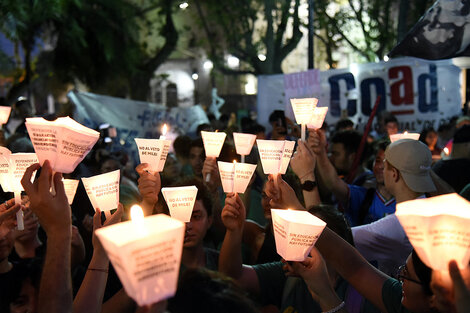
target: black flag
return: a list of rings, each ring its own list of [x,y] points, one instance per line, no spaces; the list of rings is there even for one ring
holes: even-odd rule
[[[389,55],[390,57],[409,56],[432,60],[453,58],[460,56],[470,56],[470,0],[437,0],[434,4],[418,22],[399,44],[393,48]]]

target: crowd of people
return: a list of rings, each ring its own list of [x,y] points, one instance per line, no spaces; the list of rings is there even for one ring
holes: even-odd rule
[[[26,171],[21,183],[25,191],[21,203],[15,203],[11,193],[0,192],[0,312],[10,313],[109,312],[376,312],[442,312],[470,312],[470,268],[459,269],[453,260],[449,264],[450,282],[445,281],[420,259],[394,213],[397,204],[405,201],[456,192],[470,201],[470,117],[463,115],[436,129],[424,128],[419,140],[403,139],[390,143],[389,136],[399,131],[398,119],[390,113],[379,112],[377,127],[362,140],[363,136],[351,120],[343,119],[332,125],[325,124],[319,129],[309,129],[306,141],[299,140],[301,128],[284,116],[284,111],[274,111],[269,118],[272,128],[270,132],[249,118],[222,118],[199,126],[195,136],[181,135],[176,138],[162,173],[151,173],[148,164],[135,164],[127,152],[113,150],[101,140],[72,174],[53,173],[49,163],[31,165]],[[104,249],[93,231],[130,218],[129,207],[138,202],[146,215],[170,213],[161,192],[162,187],[196,185],[198,190],[190,222],[186,224],[177,293],[173,298],[140,308],[126,293]],[[263,173],[256,144],[245,162],[258,165],[245,194],[224,194],[216,161],[238,161],[232,135],[235,131],[254,134],[259,139],[296,140],[296,147],[285,176],[274,176]],[[302,262],[286,262],[277,254],[271,212],[271,208],[305,210],[325,221],[327,225],[307,259]],[[72,205],[68,204],[61,177],[80,178],[108,172],[121,169],[120,206],[109,216],[105,217],[99,209],[95,212],[82,185],[78,189]],[[1,144],[14,152],[35,152],[23,124],[19,123],[13,131],[2,130]],[[200,130],[226,131],[227,137],[218,160],[206,157]],[[15,217],[18,209],[24,212],[24,231],[17,230]],[[19,111],[26,103],[18,102],[17,113],[22,119],[32,114]],[[35,180],[31,180],[32,172],[40,170]],[[50,191],[53,183],[55,187],[55,196]]]

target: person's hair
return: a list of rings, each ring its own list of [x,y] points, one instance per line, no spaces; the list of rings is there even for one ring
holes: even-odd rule
[[[190,149],[194,147],[197,147],[204,148],[204,146],[203,141],[201,137],[199,137],[197,138],[192,140],[190,144]]]
[[[212,130],[212,126],[210,124],[204,123],[199,125],[198,124],[196,132],[197,136],[201,136],[201,131],[210,131]]]
[[[263,126],[259,124],[254,124],[251,128],[249,132],[249,133],[257,135],[255,134],[257,134],[261,132],[263,132],[263,134],[266,130],[267,129]]]
[[[227,313],[255,313],[259,312],[253,302],[248,298],[246,293],[229,278],[218,272],[212,271],[202,268],[196,269],[188,269],[183,272],[179,279],[178,288],[174,297],[169,300],[168,310],[174,313],[197,313],[201,312],[212,313],[226,312]]]
[[[432,269],[425,265],[419,257],[415,250],[413,249],[411,256],[412,256],[412,261],[414,269],[419,280],[422,284],[423,289],[425,293],[425,294],[430,295],[434,294],[433,293],[430,286],[432,275]]]
[[[420,141],[427,145],[426,140],[426,138],[428,134],[433,132],[437,134],[433,127],[427,127],[422,130],[419,137],[419,141]]]
[[[380,140],[376,142],[375,141],[373,148],[374,156],[381,150],[385,151],[388,146],[389,146],[391,142],[387,139],[382,139],[384,140]]]
[[[344,129],[351,128],[355,127],[354,126],[354,123],[349,119],[342,119],[338,121],[335,126],[335,131],[340,131]]]
[[[275,122],[280,119],[285,119],[285,116],[284,111],[280,110],[275,110],[270,114],[269,119],[269,123],[271,123]]]
[[[389,124],[387,123],[393,122],[397,124],[398,124],[398,120],[394,115],[390,113],[385,116],[384,117],[384,125]]]
[[[338,211],[336,207],[332,205],[324,204],[318,204],[320,205],[315,205],[309,208],[309,212],[324,221],[330,229],[354,247],[354,242],[352,233],[349,225],[344,215]]]
[[[453,142],[454,144],[465,143],[470,142],[470,125],[465,125],[461,127],[455,132],[455,133],[453,137]]]
[[[335,133],[331,139],[331,142],[336,144],[341,143],[344,147],[347,154],[351,154],[356,152],[360,145],[362,137],[360,133],[355,130],[343,130]],[[364,149],[361,159],[361,161],[365,159],[368,155],[368,146],[366,142]]]
[[[189,152],[191,145],[191,138],[188,136],[184,135],[180,135],[174,140],[173,144],[174,150],[176,155],[185,157],[189,157]]]

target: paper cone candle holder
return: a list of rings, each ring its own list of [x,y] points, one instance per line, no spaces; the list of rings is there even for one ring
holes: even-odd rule
[[[215,158],[219,157],[222,148],[226,137],[226,134],[223,132],[213,132],[201,131],[201,134],[203,141],[206,157],[215,157]]]
[[[0,184],[5,192],[5,190],[10,189],[5,187],[6,186],[7,186],[9,182],[9,163],[8,158],[1,157],[3,156],[7,156],[11,154],[11,151],[4,147],[0,147]]]
[[[11,107],[7,106],[0,106],[0,125],[3,125],[7,123],[10,116],[11,111]]]
[[[233,135],[236,150],[237,154],[244,156],[249,155],[256,139],[256,135],[251,134],[239,133],[234,132]]]
[[[411,133],[405,132],[398,134],[390,135],[390,140],[392,143],[398,140],[403,139],[408,139],[419,140],[420,134],[418,133]]]
[[[98,207],[103,212],[112,210],[117,209],[119,202],[119,192],[120,174],[120,170],[117,170],[103,174],[102,174],[87,178],[82,178],[83,183],[86,191],[95,211]]]
[[[256,169],[256,164],[222,162],[218,160],[218,166],[222,184],[225,193],[244,193],[251,179],[253,174]]]
[[[313,115],[316,106],[319,100],[315,98],[304,98],[302,99],[290,99],[293,110],[297,124],[301,124],[301,140],[305,142],[306,134],[306,126],[310,121]]]
[[[139,306],[149,305],[173,296],[176,291],[181,259],[185,227],[184,223],[163,214],[159,214],[143,218],[140,223],[135,223],[134,220],[120,223],[107,227],[100,228],[95,232],[110,259],[127,294],[136,301]]]
[[[295,145],[295,141],[271,140],[256,140],[264,173],[267,174],[285,174],[289,164]]]
[[[169,209],[171,217],[184,222],[190,222],[192,213],[198,190],[196,186],[184,186],[182,187],[166,187],[161,189],[163,195]]]
[[[403,227],[411,243],[422,261],[429,267],[435,270],[447,271],[449,260],[456,260],[460,268],[463,269],[467,267],[470,259],[470,203],[459,195],[454,193],[430,198],[413,200],[397,204],[396,215],[399,221]]]
[[[317,129],[321,128],[326,117],[328,111],[328,107],[315,107],[313,114],[310,120],[307,124],[307,127],[310,128]]]
[[[2,178],[2,186],[4,191],[8,192],[12,192],[19,193],[24,190],[21,181],[25,172],[27,168],[33,164],[38,163],[38,159],[35,153],[16,153],[8,155],[4,155],[0,157],[0,171]],[[35,177],[36,172],[34,172],[32,176],[31,181],[33,181]]]
[[[63,182],[66,195],[68,199],[69,204],[71,205],[73,202],[77,189],[79,182],[79,180],[69,179],[63,179]]]
[[[99,138],[99,133],[78,123],[69,117],[63,117],[53,121],[48,121],[43,118],[36,117],[26,119],[26,127],[30,136],[32,143],[41,165],[43,164],[45,160],[49,160],[52,168],[53,172],[69,173],[73,172],[78,164],[82,161],[92,148]]]
[[[326,225],[327,224],[320,219],[306,211],[271,209],[275,240],[277,253],[287,261],[304,261],[310,252]]]
[[[163,171],[163,170],[167,157],[171,144],[171,140],[155,139],[147,139],[135,138],[136,143],[138,147],[140,160],[141,163],[147,163],[150,165],[151,171],[155,172],[159,172]]]

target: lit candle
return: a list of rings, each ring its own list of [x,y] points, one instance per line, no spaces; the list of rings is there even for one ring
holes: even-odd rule
[[[446,147],[445,146],[443,150],[445,155],[448,156],[449,154],[449,149]]]
[[[318,103],[318,99],[314,98],[306,98],[302,99],[290,99],[291,104],[295,117],[297,124],[301,124],[301,140],[305,142],[306,134],[306,126],[311,120],[314,113],[314,110]]]
[[[133,225],[135,226],[136,231],[142,234],[146,234],[146,231],[144,223],[144,216],[142,208],[138,205],[134,204],[130,209],[131,220]]]
[[[168,127],[166,123],[164,124],[163,125],[161,130],[161,134],[159,139],[164,140],[166,139],[166,135],[168,131]]]
[[[209,158],[215,158],[219,157],[222,148],[226,137],[226,132],[219,133],[218,130],[214,132],[201,131],[201,134],[205,151],[206,157]],[[209,182],[211,178],[211,173],[208,173],[205,178],[205,182]]]
[[[161,189],[161,191],[168,206],[171,217],[183,222],[190,222],[192,213],[198,190],[196,186],[181,186],[179,187],[165,187]]]

